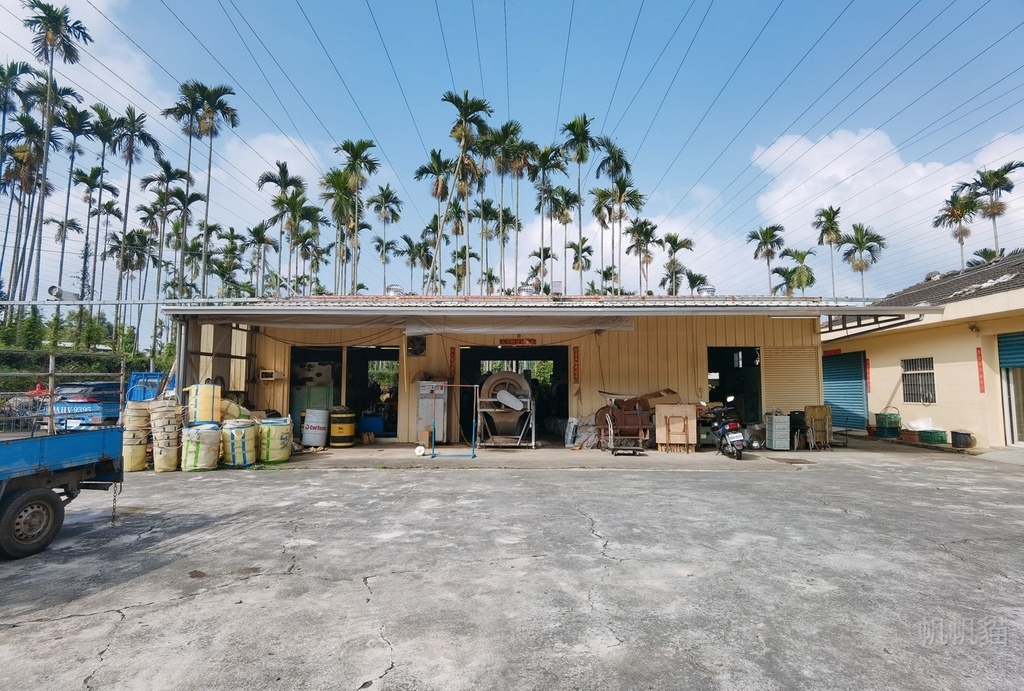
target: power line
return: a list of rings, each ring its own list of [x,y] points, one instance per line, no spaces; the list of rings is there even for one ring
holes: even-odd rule
[[[298,134],[299,130],[288,109],[284,104],[262,67],[250,48],[247,42],[238,29],[233,19],[227,11],[222,0],[217,0],[218,3],[228,21],[245,48],[247,52],[286,116],[294,131]],[[315,162],[316,157],[314,152],[310,148],[307,142],[303,139],[303,143],[306,147],[307,151],[313,158],[306,157],[313,165],[316,170],[321,174],[325,171]]]
[[[641,0],[629,39],[627,43],[613,89],[611,94],[606,112],[602,120],[602,127],[607,124],[608,116],[618,88],[636,31],[645,2],[645,0]]]
[[[341,73],[335,61],[327,49],[301,4],[300,0],[295,0],[297,5],[307,24],[327,58],[349,97],[380,151],[383,158],[393,170],[398,170],[392,163],[387,153],[362,110]],[[427,225],[422,216],[400,176],[397,180],[413,209],[422,222]]]
[[[552,139],[553,141],[557,138],[560,118],[560,112],[567,62],[569,51],[575,4],[575,0],[573,0],[571,6],[567,34],[560,87],[559,91],[558,104],[556,108],[556,114],[554,132]]]
[[[482,60],[477,19],[475,8],[475,0],[471,0],[471,6],[474,32],[476,47],[481,88],[481,96],[486,100],[486,95],[484,83]],[[426,152],[425,146],[424,151]]]
[[[413,113],[404,89],[377,21],[372,10],[369,0],[366,0],[366,5],[386,55],[397,84],[401,93],[402,97],[425,156],[429,155],[415,117]]]
[[[452,90],[457,91],[455,80],[444,30],[444,28],[438,3],[438,0],[434,0],[434,4],[438,21],[439,28],[445,55],[452,85]]]
[[[768,103],[776,94],[831,30],[839,20],[853,4],[854,0],[850,1],[794,65],[783,79],[754,112],[726,145],[718,155],[705,169],[682,197],[685,198],[702,181],[704,177],[722,157]],[[650,193],[654,194],[678,160],[693,134],[691,134],[674,158]]]

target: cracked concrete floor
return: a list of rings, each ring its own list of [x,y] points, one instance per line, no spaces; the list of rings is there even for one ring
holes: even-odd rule
[[[4,688],[245,689],[410,689],[1019,688],[1024,674],[1024,467],[944,454],[888,449],[817,454],[817,464],[779,472],[592,469],[474,469],[225,471],[205,474],[132,474],[118,502],[118,523],[110,525],[110,494],[87,492],[69,507],[65,529],[48,551],[26,560],[0,563],[0,647]]]

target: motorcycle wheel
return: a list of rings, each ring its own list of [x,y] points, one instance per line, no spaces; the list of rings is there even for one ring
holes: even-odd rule
[[[735,449],[735,457],[737,461],[742,460],[742,450],[740,449]]]

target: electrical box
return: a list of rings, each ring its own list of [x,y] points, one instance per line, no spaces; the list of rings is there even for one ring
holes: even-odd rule
[[[280,372],[276,372],[271,370],[258,370],[258,380],[262,382],[268,381],[272,381],[284,378],[284,374]]]
[[[436,444],[446,443],[448,431],[447,416],[447,402],[448,386],[443,382],[419,381],[417,416],[417,422],[416,437],[420,438],[422,432],[434,429],[434,440]]]

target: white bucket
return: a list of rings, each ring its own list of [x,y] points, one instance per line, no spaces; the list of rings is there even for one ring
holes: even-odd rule
[[[328,433],[329,419],[328,411],[324,409],[309,409],[305,411],[305,421],[302,427],[302,431],[301,442],[303,446],[312,447],[321,447],[326,446]]]
[[[224,463],[230,468],[243,468],[248,467],[258,462],[259,444],[259,428],[253,420],[247,419],[225,420],[221,430],[221,453]]]
[[[196,384],[188,387],[189,398],[188,403],[188,424],[193,425],[211,423],[219,423],[221,419],[221,387],[216,384]]]
[[[181,467],[183,471],[203,471],[216,469],[220,454],[220,430],[218,425],[210,424],[185,428],[182,432],[182,448]]]
[[[290,417],[272,418],[261,420],[259,424],[259,461],[263,463],[277,463],[289,460],[292,446],[292,425]]]

